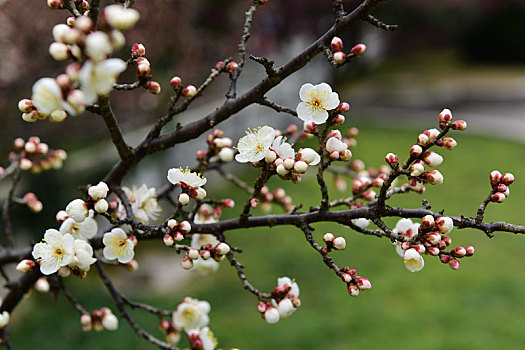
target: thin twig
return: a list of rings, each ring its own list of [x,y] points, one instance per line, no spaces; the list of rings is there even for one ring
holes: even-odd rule
[[[65,286],[63,279],[63,278],[58,276],[58,279],[59,285],[64,295],[73,306],[81,315],[85,314],[89,314],[89,313],[76,299],[68,290]]]
[[[381,29],[383,29],[389,31],[394,31],[398,29],[398,25],[389,25],[384,23],[378,19],[373,16],[369,14],[366,18],[367,22]]]
[[[264,97],[258,102],[261,105],[269,107],[280,113],[287,113],[293,116],[297,117],[297,112],[294,110],[290,108],[285,107],[278,105]]]

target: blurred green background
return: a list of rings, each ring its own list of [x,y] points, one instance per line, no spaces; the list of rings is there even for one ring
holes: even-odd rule
[[[461,260],[461,270],[455,271],[429,256],[422,272],[408,273],[389,240],[363,236],[339,225],[317,224],[315,234],[318,241],[324,232],[333,232],[347,237],[347,250],[331,254],[340,266],[348,265],[370,280],[374,288],[355,298],[349,296],[343,283],[324,266],[318,253],[308,246],[300,230],[286,226],[233,231],[226,234],[231,243],[245,250],[238,256],[250,281],[258,288],[270,291],[280,276],[295,277],[301,289],[302,306],[290,318],[268,326],[256,311],[257,299],[243,289],[234,269],[223,262],[218,273],[202,277],[181,270],[175,254],[158,242],[142,243],[136,250],[140,268],[136,274],[108,267],[122,291],[131,298],[173,310],[187,295],[211,302],[210,326],[223,348],[248,349],[444,349],[522,349],[525,343],[524,238],[503,232],[488,240],[482,232],[455,229],[451,235],[454,245],[475,245],[476,255]],[[524,175],[525,45],[522,26],[525,6],[519,1],[389,1],[375,13],[387,22],[400,24],[400,30],[389,34],[363,24],[343,37],[347,48],[362,40],[370,49],[363,59],[333,71],[321,60],[328,81],[332,81],[342,99],[353,104],[344,127],[357,126],[361,130],[353,155],[374,168],[384,164],[384,155],[391,151],[404,158],[420,131],[437,126],[437,115],[445,106],[451,109],[456,119],[467,119],[469,130],[452,135],[459,143],[454,151],[439,151],[446,159],[439,169],[445,177],[444,185],[428,187],[424,195],[410,194],[394,197],[389,204],[417,208],[425,197],[436,212],[445,208],[445,214],[473,216],[490,189],[487,175],[494,169],[513,172],[517,179],[505,204],[490,204],[485,219],[523,224]],[[56,125],[45,122],[28,125],[20,120],[15,102],[30,95],[31,84],[40,76],[61,74],[64,66],[42,56],[51,41],[50,28],[67,17],[63,12],[45,10],[45,1],[0,1],[1,40],[5,41],[3,63],[0,67],[0,112],[6,116],[0,135],[0,155],[5,159],[14,136],[39,135],[53,147],[64,147],[71,154],[63,171],[52,171],[23,179],[25,191],[33,190],[44,201],[44,211],[35,217],[22,207],[13,211],[21,242],[40,239],[45,228],[57,226],[53,215],[78,193],[78,186],[99,181],[113,164],[115,152],[110,145],[96,142],[106,136],[102,121],[89,114]],[[235,53],[243,12],[251,1],[136,1],[143,18],[136,29],[128,33],[128,44],[138,41],[145,43],[155,78],[165,87],[173,74],[181,75],[188,84],[202,81],[216,61]],[[119,332],[81,332],[78,314],[63,297],[34,293],[23,302],[13,317],[9,332],[16,349],[107,349],[151,349],[155,348],[136,336],[122,319]],[[305,34],[307,44],[334,19],[325,0],[272,1],[257,14],[249,52],[270,57],[294,51],[291,43],[298,32]],[[126,134],[150,124],[165,111],[168,92],[154,99],[143,91],[113,95],[119,120]],[[65,283],[87,309],[94,310],[106,305],[116,312],[114,304],[93,270],[85,281],[70,277]],[[295,202],[306,208],[320,201],[315,180],[311,173],[297,186],[272,178],[270,187],[284,186]],[[144,175],[131,174],[149,185],[164,184],[167,167],[180,166],[172,159],[156,155],[139,166],[153,171]],[[224,218],[235,217],[247,196],[217,179],[207,190],[211,197],[233,197],[238,207],[225,212]],[[132,312],[144,327],[159,336],[157,319],[142,311]],[[205,104],[223,97],[228,82],[224,78],[202,98]],[[256,170],[237,165],[229,168],[249,183],[257,176]],[[287,81],[278,88],[290,87],[294,95],[281,103],[294,108],[300,83]],[[191,159],[194,151],[205,146],[203,139],[184,151]],[[239,136],[228,124],[219,126],[235,141]],[[18,27],[19,12],[24,11],[26,26]],[[313,78],[311,70],[298,75],[306,82]],[[331,198],[349,196],[331,191]],[[253,114],[253,123],[259,123],[259,114]],[[293,122],[292,118],[278,116],[279,120]],[[260,68],[248,62],[247,70]],[[393,228],[396,219],[385,220]],[[344,1],[349,9],[356,2]]]

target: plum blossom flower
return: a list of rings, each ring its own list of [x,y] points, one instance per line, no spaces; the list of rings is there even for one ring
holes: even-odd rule
[[[211,308],[210,304],[206,301],[201,301],[197,299],[193,299],[187,296],[182,303],[178,305],[176,309],[173,314],[173,320],[176,325],[182,327],[186,331],[197,329],[207,326],[209,322],[209,318],[208,314]]]
[[[65,212],[66,210],[68,217],[79,223],[81,223],[88,217],[89,213],[87,206],[87,204],[81,199],[76,199],[72,201],[66,206]]]
[[[98,96],[107,96],[112,89],[113,83],[115,83],[118,75],[126,69],[126,64],[123,60],[116,58],[112,58],[98,62],[94,62],[91,60],[87,60],[83,65],[79,75],[79,80],[81,85],[81,89],[84,93],[85,97],[85,103],[88,105],[95,103],[97,100]]]
[[[133,259],[134,255],[134,246],[133,242],[129,239],[124,230],[120,228],[114,228],[109,232],[104,233],[103,242],[105,246],[103,250],[103,254],[105,258],[109,260],[113,260],[117,259],[119,262],[124,264],[129,262]]]
[[[167,178],[174,186],[180,185],[184,189],[196,190],[203,186],[207,183],[207,179],[201,176],[199,173],[193,172],[188,168],[184,170],[181,168],[171,168],[168,172]]]
[[[327,110],[331,110],[337,108],[339,105],[340,101],[337,93],[333,92],[329,84],[323,83],[316,85],[308,83],[302,86],[299,92],[299,95],[302,101],[298,105],[296,109],[298,117],[305,122],[314,122],[317,124],[321,124],[325,123],[329,116]]]
[[[409,271],[413,272],[417,272],[423,269],[424,265],[424,259],[415,249],[411,248],[405,251],[403,257],[405,266]]]
[[[89,243],[83,240],[77,239],[74,243],[74,257],[72,261],[68,266],[74,268],[72,267],[77,267],[83,271],[89,271],[90,267],[97,259],[93,257],[93,249]]]
[[[56,80],[52,78],[46,77],[38,80],[33,86],[31,99],[35,107],[42,113],[46,115],[50,114],[56,110],[62,111],[64,110],[73,115],[77,114],[73,108],[64,100],[61,89]]]
[[[58,231],[54,229],[49,229],[45,232],[43,241],[41,243],[37,243],[33,248],[32,255],[40,264],[40,270],[45,275],[49,275],[55,273],[60,267],[68,265],[74,259],[74,239],[72,235],[68,234],[63,235]]]
[[[161,210],[160,206],[158,205],[155,188],[149,188],[144,184],[137,189],[135,185],[130,189],[126,187],[122,187],[122,189],[126,195],[131,205],[132,211],[139,222],[148,223],[149,219],[156,220],[158,217]],[[125,213],[122,203],[120,203],[119,210],[120,212]]]
[[[199,335],[202,342],[202,346],[203,350],[211,350],[215,349],[215,348],[218,343],[218,342],[213,333],[209,328],[210,327],[204,327],[199,331]]]
[[[285,138],[282,137],[284,136],[280,136],[276,138],[275,139],[272,144],[272,147],[278,156],[283,159],[288,158],[294,158],[295,156],[295,152],[291,144],[287,143]]]
[[[124,31],[129,29],[133,27],[140,17],[139,11],[131,8],[126,8],[117,4],[107,6],[104,10],[104,15],[109,25],[116,29]]]
[[[59,230],[62,235],[70,234],[76,239],[83,240],[87,241],[95,236],[98,230],[98,226],[96,220],[93,219],[94,214],[94,210],[89,210],[88,216],[82,223],[78,223],[78,222],[71,218],[67,218],[60,226]]]
[[[298,298],[299,296],[299,288],[297,283],[292,281],[289,277],[280,277],[282,278],[278,278],[278,286],[283,286],[287,284],[292,288],[288,294],[292,294],[294,297]]]
[[[405,218],[403,218],[398,221],[393,231],[394,234],[405,237],[409,239],[413,238],[414,236],[418,234],[420,223],[413,223],[411,219]]]
[[[251,130],[253,131],[248,130],[245,136],[240,139],[237,146],[239,153],[235,157],[236,160],[241,163],[252,162],[256,162],[262,160],[266,155],[275,138],[275,133],[274,129],[268,126],[264,126]]]
[[[335,137],[331,137],[327,140],[326,145],[326,150],[331,153],[332,152],[336,151],[340,153],[346,150],[348,146],[347,144],[341,141]]]
[[[310,165],[315,165],[319,163],[321,158],[319,154],[314,150],[310,148],[303,148],[305,149],[301,149],[298,153],[301,155],[300,160],[304,161]]]
[[[90,57],[92,61],[100,61],[104,59],[113,52],[113,48],[109,36],[103,32],[97,31],[90,34],[86,36],[86,45],[85,50],[86,54]]]

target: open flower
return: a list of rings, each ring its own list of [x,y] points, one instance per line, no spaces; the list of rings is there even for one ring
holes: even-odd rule
[[[77,239],[74,243],[74,257],[72,261],[69,265],[69,267],[77,267],[83,271],[89,271],[90,267],[97,259],[93,257],[93,250],[90,244],[83,240]]]
[[[259,127],[259,128],[247,131],[245,136],[240,139],[237,146],[239,153],[235,157],[236,160],[241,163],[252,162],[256,162],[262,160],[266,155],[275,138],[275,130],[269,126]]]
[[[199,335],[202,342],[202,346],[203,350],[214,350],[218,343],[218,342],[213,333],[209,328],[210,327],[204,327],[199,331]]]
[[[35,107],[42,113],[47,115],[56,110],[65,111],[72,115],[77,114],[75,110],[63,99],[62,90],[55,79],[46,77],[48,78],[40,78],[33,86],[31,99]]]
[[[326,149],[329,153],[334,152],[336,151],[340,153],[346,150],[348,146],[347,144],[341,141],[335,137],[331,137],[327,140],[326,145]]]
[[[109,260],[113,260],[118,259],[119,262],[124,264],[129,262],[133,259],[134,255],[134,245],[132,241],[128,239],[128,237],[125,232],[125,231],[120,228],[114,228],[109,232],[104,233],[103,242],[105,246],[103,250],[103,254],[105,258]]]
[[[424,259],[415,249],[411,248],[405,251],[403,257],[405,266],[409,271],[413,272],[417,272],[423,269],[424,265]]]
[[[419,230],[420,223],[413,223],[411,219],[405,218],[403,218],[398,221],[394,229],[393,228],[393,233],[397,235],[403,236],[409,239],[413,238],[414,236],[418,234]]]
[[[200,174],[193,172],[188,168],[184,170],[181,168],[171,168],[168,172],[167,179],[175,186],[179,185],[185,189],[196,189],[205,185],[208,179],[200,176]]]
[[[104,15],[109,25],[116,29],[124,31],[129,29],[134,26],[140,17],[140,15],[138,11],[134,9],[125,7],[117,4],[107,6],[104,10]]]
[[[292,147],[292,145],[286,142],[286,139],[283,139],[283,136],[276,137],[272,144],[272,147],[278,156],[283,159],[288,158],[294,158],[295,156],[295,151]]]
[[[66,219],[62,224],[59,229],[60,233],[63,235],[67,234],[71,234],[75,239],[86,240],[86,241],[94,237],[98,230],[98,226],[96,220],[93,219],[94,214],[94,210],[89,210],[88,216],[82,223],[78,223],[78,222],[71,218]]]
[[[131,205],[132,211],[139,222],[148,223],[149,219],[156,220],[158,217],[161,210],[160,206],[158,205],[155,188],[149,188],[144,184],[137,189],[135,185],[130,189],[126,187],[122,187],[122,189],[126,195]],[[125,211],[122,204],[120,202],[119,211],[125,213]]]
[[[32,255],[40,264],[40,270],[45,275],[50,275],[57,271],[60,267],[68,265],[74,259],[74,239],[72,235],[68,234],[63,235],[58,231],[54,229],[49,229],[45,232],[43,241],[41,243],[37,243],[33,248]]]
[[[126,69],[126,64],[123,60],[116,58],[112,58],[98,62],[95,62],[88,60],[84,63],[79,74],[79,78],[81,86],[81,89],[84,93],[86,105],[94,104],[97,100],[99,95],[102,96],[108,95],[112,89],[113,83],[115,83],[118,75]]]
[[[182,327],[186,331],[197,329],[207,326],[209,322],[209,318],[208,314],[211,308],[210,304],[208,302],[190,298],[191,297],[186,297],[182,303],[177,306],[177,308],[173,314],[173,320],[176,325]]]
[[[289,294],[291,294],[295,297],[298,298],[299,296],[299,288],[297,283],[292,281],[289,277],[280,277],[282,278],[278,278],[278,286],[282,286],[288,284],[291,288]]]
[[[299,95],[302,101],[297,105],[297,114],[300,119],[306,122],[312,121],[318,124],[325,123],[329,116],[328,111],[337,108],[339,105],[340,101],[337,93],[333,92],[330,86],[326,83],[322,83],[314,86],[313,84],[307,83],[302,86],[299,92]]]

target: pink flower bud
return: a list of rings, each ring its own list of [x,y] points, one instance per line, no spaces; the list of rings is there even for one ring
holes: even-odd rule
[[[24,259],[17,264],[16,269],[17,271],[25,273],[32,271],[36,264],[34,260]]]
[[[372,287],[370,281],[366,278],[358,278],[357,281],[357,286],[360,290],[364,290],[371,289]]]
[[[414,162],[416,163],[412,164],[409,170],[410,170],[410,175],[416,177],[420,175],[424,172],[425,168],[423,163],[419,162]]]
[[[424,187],[423,182],[418,179],[414,178],[410,178],[409,183],[411,190],[412,190],[419,193],[423,193],[425,188]]]
[[[366,45],[362,44],[357,44],[352,48],[350,52],[354,55],[359,56],[365,53],[366,49]]]
[[[229,62],[226,66],[225,70],[228,72],[233,72],[238,68],[238,64],[236,62],[232,61],[233,62]]]
[[[447,255],[441,254],[443,255],[439,255],[440,261],[443,263],[448,263],[450,259],[451,258]]]
[[[138,77],[147,77],[151,72],[151,66],[148,64],[139,64],[136,69],[136,73]],[[160,90],[159,91],[160,93]]]
[[[434,185],[443,183],[443,177],[441,173],[437,170],[431,170],[425,173],[426,179],[430,184]]]
[[[455,248],[454,248],[453,252],[455,257],[456,257],[460,258],[465,256],[466,254],[466,249],[463,247],[459,246]]]
[[[504,193],[508,191],[508,187],[505,184],[501,183],[500,184],[496,186],[496,191],[499,192]]]
[[[337,109],[339,113],[345,113],[349,111],[350,109],[350,105],[346,102],[342,102]],[[353,129],[357,130],[357,128],[352,128],[347,131],[349,132]],[[351,136],[350,136],[347,134],[348,137],[355,137],[355,135]]]
[[[453,220],[449,217],[443,216],[445,217],[440,217],[435,221],[435,225],[439,230],[441,232],[445,234],[451,232],[454,226],[453,224]]]
[[[423,217],[422,220],[420,228],[423,230],[424,230],[428,229],[434,225],[434,219],[432,215],[427,215]]]
[[[416,158],[420,156],[422,152],[422,147],[419,145],[413,145],[411,148],[409,153],[411,157]]]
[[[338,114],[333,118],[332,123],[332,125],[336,126],[344,124],[345,120],[345,118],[342,114]]]
[[[146,50],[143,44],[138,43],[134,43],[132,47],[131,52],[132,56],[136,56],[140,57],[145,55]]]
[[[63,8],[63,4],[61,0],[47,0],[47,6],[51,9],[61,9]]]
[[[35,282],[34,287],[34,289],[39,292],[42,293],[46,293],[50,290],[50,286],[48,281],[47,281],[46,277],[41,277]]]
[[[170,219],[169,221],[168,219],[167,226],[168,228],[173,231],[174,230],[178,227],[178,222],[174,219]]]
[[[211,256],[211,252],[208,250],[204,249],[200,251],[200,255],[204,260],[208,260]]]
[[[438,231],[437,233],[436,231],[425,235],[425,239],[432,245],[436,245],[441,239],[441,236]]]
[[[200,255],[199,250],[194,248],[190,248],[187,253],[188,258],[192,260],[194,260],[198,259]]]
[[[427,250],[428,253],[433,256],[437,256],[440,252],[440,249],[438,247],[432,246],[430,247],[428,247]]]
[[[168,234],[165,234],[163,238],[163,243],[167,246],[173,246],[174,244],[174,240],[172,236]]]
[[[426,152],[425,152],[423,156],[423,160],[428,166],[433,167],[439,166],[443,161],[443,160],[442,156],[434,152],[430,151]]]
[[[446,137],[440,140],[440,145],[441,147],[446,149],[451,150],[457,146],[457,142],[452,138],[450,137]]]
[[[191,230],[191,226],[189,222],[187,221],[182,221],[179,225],[179,230],[183,233],[189,233]]]
[[[502,174],[499,171],[495,170],[489,174],[489,178],[492,186],[494,187],[499,184],[502,178]]]
[[[418,145],[422,146],[426,146],[430,143],[430,139],[429,138],[426,134],[422,133],[418,135],[417,141]]]
[[[333,241],[333,245],[336,250],[341,250],[345,249],[346,245],[346,242],[344,238],[340,236],[338,237],[336,237]]]
[[[335,238],[334,235],[331,233],[325,233],[323,236],[323,241],[324,241],[328,244],[334,243],[333,242]]]
[[[459,120],[452,122],[451,127],[454,130],[462,131],[466,130],[467,126],[467,125],[466,121],[462,120]]]
[[[396,155],[392,153],[388,153],[385,158],[386,162],[393,168],[398,164],[398,159],[397,155]]]
[[[193,266],[193,262],[188,256],[184,256],[181,262],[181,267],[182,265],[183,269],[188,270],[192,268]]]
[[[188,98],[191,98],[195,96],[197,91],[194,85],[189,85],[185,87],[182,92],[182,95]]]
[[[505,173],[501,179],[501,182],[506,185],[508,186],[512,184],[515,180],[514,175],[511,173]]]
[[[345,55],[342,51],[338,51],[334,53],[333,56],[334,61],[338,64],[341,64],[345,62],[346,58],[346,53]]]
[[[338,37],[334,37],[331,42],[331,46],[334,52],[339,51],[341,51],[343,48],[343,40]]]
[[[318,130],[317,125],[316,123],[312,121],[307,121],[309,122],[305,122],[304,125],[303,129],[306,133],[316,135],[318,134]]]
[[[19,162],[19,165],[20,169],[25,171],[30,170],[33,165],[33,164],[29,159],[25,158],[21,158]]]
[[[453,118],[452,115],[451,111],[449,109],[445,109],[439,114],[438,119],[438,121],[442,129],[450,122],[451,122]]]
[[[172,86],[173,90],[177,91],[181,88],[182,84],[182,79],[180,77],[176,76],[170,80],[170,85]]]
[[[159,94],[161,91],[161,87],[159,83],[155,81],[148,81],[144,86],[149,93],[155,94]],[[136,68],[140,68],[138,67],[143,66],[145,65],[140,65]]]
[[[184,239],[184,235],[181,232],[177,231],[173,234],[173,236],[174,240],[179,242],[183,240]]]
[[[349,150],[347,149],[340,152],[339,157],[341,161],[348,161],[350,160],[352,156],[352,152]]]
[[[34,106],[31,99],[23,99],[19,101],[18,106],[19,110],[23,113],[27,113],[31,112],[34,108]]]
[[[445,242],[446,246],[450,245],[451,243],[451,239],[448,235],[444,234],[440,235],[442,236],[442,240]]]
[[[491,195],[491,201],[494,202],[498,203],[502,203],[504,202],[506,198],[505,194],[501,193],[502,192],[498,192],[496,193]]]
[[[460,265],[459,261],[453,258],[449,258],[451,259],[448,262],[450,267],[454,270],[459,270],[460,266]]]
[[[466,250],[466,254],[464,255],[469,256],[470,256],[474,255],[475,251],[475,248],[472,246],[468,246],[464,249]]]
[[[377,193],[373,190],[366,190],[361,196],[361,198],[367,201],[372,201],[376,199],[377,195]]]
[[[36,201],[32,201],[27,204],[30,211],[34,213],[38,213],[42,211],[43,207],[43,205],[41,201],[35,200]]]
[[[341,275],[342,280],[346,283],[348,284],[348,283],[352,282],[352,277],[349,273],[345,273]]]
[[[290,170],[294,168],[295,164],[295,163],[294,159],[290,158],[286,158],[283,164],[286,170]]]
[[[360,291],[358,287],[357,286],[353,284],[349,284],[347,289],[348,289],[349,294],[352,296],[358,296]]]

